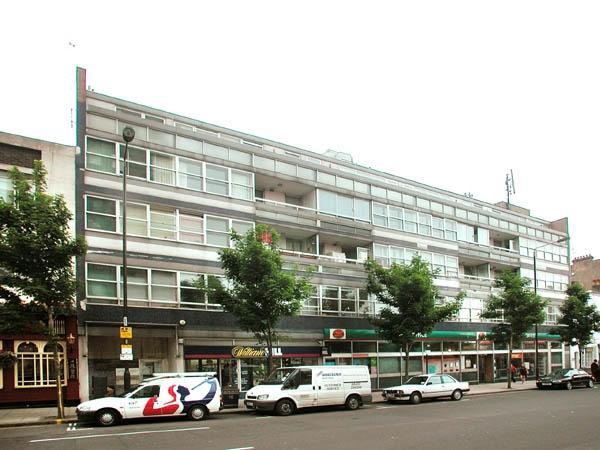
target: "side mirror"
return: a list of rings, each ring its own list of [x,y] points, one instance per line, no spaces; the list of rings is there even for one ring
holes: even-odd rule
[[[430,385],[434,384],[430,381],[426,383],[426,385]]]

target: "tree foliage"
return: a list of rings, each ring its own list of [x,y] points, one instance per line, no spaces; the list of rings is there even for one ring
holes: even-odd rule
[[[267,344],[269,371],[273,369],[273,345],[278,337],[277,326],[282,317],[298,315],[304,300],[310,297],[312,290],[309,280],[309,275],[300,277],[292,271],[283,271],[283,262],[278,247],[279,236],[273,229],[259,224],[254,230],[250,230],[243,236],[232,231],[233,248],[225,248],[220,251],[220,260],[229,286],[224,286],[213,277],[209,278],[208,290],[216,302],[222,304],[224,309],[235,316],[241,329],[253,333],[259,342]]]
[[[1,328],[8,330],[14,329],[15,323],[8,322],[20,315],[19,322],[27,322],[32,326],[46,328],[51,346],[56,343],[57,337],[54,328],[54,319],[57,315],[72,312],[76,283],[73,271],[73,257],[84,255],[86,248],[85,241],[81,238],[74,239],[70,236],[69,223],[72,217],[62,195],[51,195],[46,192],[46,172],[41,161],[35,161],[31,179],[14,167],[10,172],[10,177],[13,183],[13,192],[8,201],[0,200],[0,299],[3,299],[0,310]],[[57,387],[60,418],[62,415],[62,405],[61,390]],[[56,373],[61,373],[56,349],[54,355]]]
[[[561,335],[562,341],[571,345],[574,339],[581,349],[592,341],[592,333],[600,331],[600,314],[594,304],[590,304],[591,294],[580,284],[575,282],[566,289],[567,298],[560,307],[561,316],[557,324],[562,325],[553,331]]]
[[[385,268],[370,258],[365,264],[367,275],[367,291],[377,297],[378,301],[386,305],[382,310],[378,318],[372,320],[380,336],[389,341],[401,345],[406,355],[405,373],[408,377],[408,355],[417,337],[423,336],[432,331],[436,324],[450,318],[458,313],[465,293],[461,291],[453,301],[444,303],[440,302],[441,298],[438,288],[433,284],[437,271],[432,270],[430,264],[415,256],[409,265],[393,263],[390,268]]]
[[[499,319],[503,321],[493,327],[490,337],[497,343],[505,343],[508,348],[508,367],[511,368],[512,349],[521,343],[526,333],[536,324],[543,323],[545,317],[544,313],[545,301],[530,289],[530,280],[522,277],[516,272],[505,270],[494,283],[494,287],[501,289],[501,293],[497,295],[491,295],[488,300],[485,309],[480,317],[486,319]],[[511,377],[508,375],[508,387],[511,388]]]

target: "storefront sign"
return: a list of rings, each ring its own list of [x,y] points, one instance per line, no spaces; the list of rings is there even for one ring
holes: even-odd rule
[[[258,347],[237,346],[232,348],[231,353],[233,357],[238,359],[245,358],[264,358],[268,357],[268,349],[266,348]],[[282,356],[281,348],[277,347],[273,347],[273,356]]]
[[[68,379],[71,380],[76,380],[77,378],[77,359],[72,358],[68,360]]]
[[[330,329],[330,339],[346,339],[346,331],[345,329],[341,329],[337,328],[339,329]]]

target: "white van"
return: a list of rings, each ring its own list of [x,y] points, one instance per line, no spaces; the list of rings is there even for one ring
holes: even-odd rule
[[[348,409],[355,410],[364,404],[372,401],[371,383],[369,371],[367,366],[330,366],[304,366],[283,368],[275,370],[268,378],[247,392],[244,402],[248,409],[267,411],[273,411],[280,415],[285,416],[293,414],[296,409],[308,407],[331,405],[344,405]]]
[[[81,403],[76,409],[78,420],[83,421],[93,420],[102,426],[111,426],[124,419],[164,416],[186,415],[193,420],[205,419],[210,413],[219,411],[222,407],[221,387],[214,372],[191,372],[187,373],[156,373],[128,391],[116,397],[105,397]]]

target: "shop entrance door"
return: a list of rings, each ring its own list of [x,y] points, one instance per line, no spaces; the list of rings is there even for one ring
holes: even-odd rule
[[[479,378],[480,382],[489,383],[494,383],[494,360],[493,355],[479,355],[480,362],[479,365]]]

